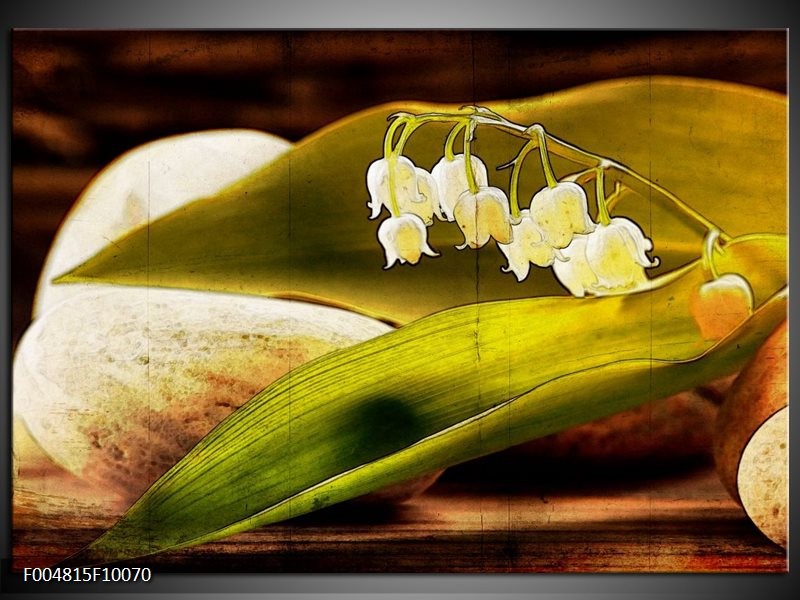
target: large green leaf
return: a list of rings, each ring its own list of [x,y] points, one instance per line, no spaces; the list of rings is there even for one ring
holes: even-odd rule
[[[381,155],[387,115],[397,111],[454,110],[458,107],[409,102],[381,106],[346,118],[303,140],[289,153],[214,197],[198,200],[113,243],[97,255],[59,280],[63,282],[101,281],[122,284],[181,287],[282,296],[322,298],[400,324],[444,308],[480,301],[565,293],[549,270],[537,269],[522,285],[499,269],[506,262],[494,246],[475,251],[457,251],[452,247],[464,240],[454,224],[438,223],[430,229],[431,243],[443,255],[435,259],[424,258],[420,264],[383,270],[383,255],[376,239],[377,221],[367,220],[365,173],[369,163]],[[786,231],[786,150],[787,104],[785,96],[712,81],[653,77],[598,83],[530,99],[485,103],[491,109],[520,124],[542,123],[549,132],[585,149],[615,159],[670,190],[730,234]],[[703,232],[662,201],[633,194],[623,201],[614,212],[634,218],[653,238],[663,273],[698,256]],[[513,159],[521,145],[521,139],[480,126],[474,150],[492,168]],[[414,133],[405,150],[418,165],[430,168],[441,155],[448,128],[445,124],[429,124]],[[540,170],[530,158],[521,179],[522,203],[542,184]],[[490,172],[490,182],[507,190],[509,171]],[[559,177],[579,168],[562,160],[554,162]]]
[[[751,283],[759,309],[720,343],[704,340],[692,315],[690,298],[706,278],[698,261],[653,282],[653,289],[635,294],[594,298],[545,297],[482,303],[449,309],[416,321],[390,333],[307,363],[273,383],[224,421],[157,482],[112,529],[71,561],[77,563],[114,561],[201,543],[301,514],[586,421],[607,415],[735,371],[786,315],[786,237],[777,234],[736,238],[716,260],[720,272],[741,272]]]

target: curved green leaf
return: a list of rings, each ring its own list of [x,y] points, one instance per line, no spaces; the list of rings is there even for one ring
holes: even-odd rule
[[[135,557],[205,542],[304,513],[586,421],[616,412],[736,371],[786,314],[786,236],[762,235],[734,239],[715,263],[720,272],[740,272],[750,280],[760,309],[719,344],[703,339],[690,311],[690,296],[706,279],[699,262],[653,282],[653,289],[635,294],[586,299],[551,297],[481,303],[447,310],[419,320],[387,334],[307,363],[273,383],[224,421],[152,487],[112,529],[75,558],[72,562],[103,562]]]
[[[387,115],[400,110],[418,112],[459,108],[411,102],[380,106],[343,119],[305,139],[283,157],[213,197],[194,202],[117,241],[58,281],[66,283],[96,281],[124,284],[195,288],[277,296],[322,298],[395,323],[404,323],[435,311],[472,302],[565,293],[548,269],[538,269],[522,284],[499,270],[506,262],[493,245],[476,252],[453,249],[464,240],[455,224],[438,222],[430,229],[431,243],[443,256],[385,271],[383,254],[375,236],[379,221],[367,220],[366,166],[381,155]],[[676,78],[648,77],[593,84],[530,99],[484,103],[507,118],[521,124],[541,123],[553,134],[594,153],[611,157],[663,186],[732,235],[759,232],[786,232],[786,158],[787,102],[785,96],[718,82]],[[663,273],[698,257],[703,232],[679,216],[672,206],[634,194],[621,202],[614,213],[634,218],[653,238]],[[473,150],[490,166],[490,183],[507,190],[509,171],[491,170],[516,156],[522,141],[506,133],[479,127]],[[413,133],[405,152],[419,165],[430,169],[442,154],[447,124],[429,124]],[[520,181],[522,202],[544,183],[532,159]],[[578,170],[577,166],[558,159],[554,164],[559,177]]]

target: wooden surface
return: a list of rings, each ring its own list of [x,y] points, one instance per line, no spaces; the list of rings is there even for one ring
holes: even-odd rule
[[[396,573],[583,572],[785,572],[788,566],[785,552],[759,533],[725,491],[712,467],[706,464],[657,471],[657,475],[588,472],[575,465],[543,471],[532,464],[525,473],[522,461],[513,469],[500,469],[490,458],[450,469],[424,494],[404,504],[383,506],[343,505],[197,547],[158,555],[127,563],[150,567],[156,572],[391,572]],[[89,543],[114,523],[121,506],[45,460],[34,447],[17,445],[21,450],[13,506],[13,569],[52,565]]]

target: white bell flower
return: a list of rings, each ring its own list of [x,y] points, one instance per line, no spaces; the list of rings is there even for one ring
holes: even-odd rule
[[[499,243],[498,247],[508,260],[508,267],[502,267],[503,272],[513,272],[520,282],[527,278],[531,264],[543,267],[551,266],[557,260],[563,261],[567,260],[560,250],[552,247],[547,241],[543,233],[530,216],[530,212],[526,209],[521,211],[520,218],[517,223],[512,222],[512,240],[510,244]]]
[[[530,204],[530,213],[533,220],[545,235],[548,242],[555,248],[564,248],[572,241],[574,234],[588,234],[594,230],[595,225],[589,216],[587,198],[584,190],[578,183],[565,181],[557,183],[554,187],[546,187],[538,191],[533,197]]]
[[[421,205],[415,210],[403,210],[409,207],[400,205],[401,212],[411,212],[421,217],[426,225],[431,225],[433,221],[432,217],[435,213],[438,219],[443,220],[442,213],[440,209],[440,195],[438,186],[432,174],[423,168],[416,167],[418,193],[416,202],[411,205],[412,209],[415,205]]]
[[[434,257],[439,255],[427,244],[427,229],[421,218],[413,214],[404,214],[396,217],[391,217],[383,221],[379,227],[377,234],[378,239],[384,249],[386,260],[385,270],[391,267],[397,262],[417,264],[423,254]]]
[[[491,237],[500,243],[509,244],[512,240],[511,220],[508,202],[505,192],[499,188],[488,186],[483,186],[475,193],[468,191],[463,192],[456,203],[453,212],[456,221],[465,237],[465,243],[456,247],[461,250],[467,247],[478,248],[486,244]]]
[[[554,262],[552,266],[554,274],[573,296],[584,297],[587,292],[592,293],[597,283],[597,277],[589,266],[586,256],[586,246],[588,235],[574,235],[573,240],[567,247],[561,250],[562,254],[567,260]]]
[[[653,249],[652,241],[644,236],[643,232],[634,222],[622,217],[616,217],[606,226],[599,224],[593,233],[588,236],[586,251],[587,260],[598,279],[597,288],[611,291],[629,290],[646,283],[648,279],[643,269],[659,266],[659,259],[650,260],[646,253]]]
[[[431,171],[432,176],[436,182],[439,192],[439,199],[441,211],[446,219],[452,222],[455,218],[453,212],[456,203],[462,193],[469,190],[469,186],[466,173],[466,164],[464,154],[456,154],[451,161],[445,155],[438,161]],[[476,184],[480,187],[488,187],[488,178],[487,169],[482,160],[475,155],[471,155],[470,160]]]
[[[652,243],[635,223],[623,217],[611,218],[609,225],[597,224],[593,232],[583,235],[575,235],[573,241],[561,252],[569,260],[565,262],[554,262],[553,267],[554,273],[561,283],[575,296],[582,297],[587,293],[598,295],[633,291],[646,285],[648,280],[644,270],[659,265],[658,259],[650,260],[645,253],[653,249]]]
[[[424,169],[415,166],[411,160],[400,155],[396,160],[394,170],[394,184],[395,198],[399,212],[414,214],[420,217],[426,225],[432,224],[434,213],[441,218],[437,186],[431,174]],[[370,219],[376,219],[384,206],[393,214],[390,186],[389,159],[381,158],[371,163],[367,172],[367,185],[370,197],[367,205],[371,212]]]

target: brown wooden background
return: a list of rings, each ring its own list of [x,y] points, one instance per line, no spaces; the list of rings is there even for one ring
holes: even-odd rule
[[[787,38],[785,31],[564,31],[548,30],[478,31],[83,31],[23,30],[12,33],[12,94],[13,116],[12,161],[12,344],[16,342],[29,321],[33,291],[51,240],[66,211],[93,174],[119,154],[139,144],[170,134],[213,128],[248,127],[265,130],[294,141],[343,116],[384,101],[403,100],[466,102],[531,96],[595,80],[646,74],[673,74],[734,81],[786,92]]]

